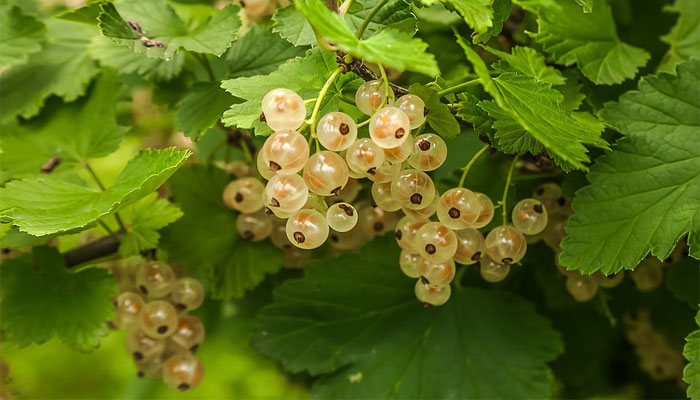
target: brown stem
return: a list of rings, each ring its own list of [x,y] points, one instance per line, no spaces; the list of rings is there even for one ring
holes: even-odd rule
[[[112,236],[106,236],[94,241],[68,251],[63,254],[64,261],[67,268],[71,268],[89,261],[97,259],[111,255],[117,252],[120,244],[121,235],[116,235]]]
[[[375,80],[380,78],[377,74],[364,64],[362,60],[353,57],[351,62],[346,62],[346,58],[347,54],[341,51],[337,51],[337,61],[338,65],[344,67],[344,73],[352,71],[366,81]],[[397,98],[409,93],[408,89],[402,87],[392,83],[389,84]]]

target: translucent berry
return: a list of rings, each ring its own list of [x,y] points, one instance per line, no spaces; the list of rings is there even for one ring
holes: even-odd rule
[[[645,292],[653,291],[659,287],[663,280],[662,263],[657,259],[649,257],[645,259],[629,273],[629,275],[638,291]]]
[[[421,259],[418,266],[418,271],[423,283],[436,287],[440,287],[449,285],[455,277],[456,269],[455,262],[451,259],[446,260],[448,261],[437,263],[433,263],[425,259]]]
[[[246,240],[253,241],[259,241],[268,237],[272,230],[272,223],[270,217],[262,210],[249,214],[239,214],[236,220],[236,229],[240,236]]]
[[[484,280],[488,282],[495,283],[499,282],[505,279],[508,275],[510,271],[510,265],[500,263],[496,262],[487,255],[480,257],[479,270],[480,274]]]
[[[437,287],[423,283],[420,279],[416,282],[415,289],[415,294],[418,300],[424,303],[435,306],[439,306],[444,304],[448,301],[451,294],[451,289],[449,285],[440,287]]]
[[[141,294],[154,298],[159,298],[167,296],[171,291],[176,279],[175,274],[170,266],[161,262],[148,262],[140,266],[136,271],[135,278],[135,282]]]
[[[387,96],[385,83],[380,80],[372,80],[374,81],[369,81],[360,86],[355,95],[355,101],[356,105],[360,111],[367,115],[372,115],[378,109],[385,105]]]
[[[558,249],[561,242],[561,240],[566,236],[565,227],[568,217],[569,216],[560,213],[548,214],[548,223],[543,233],[542,239],[547,245],[553,249]]]
[[[180,353],[171,357],[166,361],[163,372],[163,379],[165,384],[171,388],[183,391],[196,387],[201,381],[203,373],[203,367],[201,362],[197,357],[190,353]]]
[[[349,178],[346,185],[338,194],[334,194],[326,198],[327,204],[332,204],[340,202],[346,202],[350,203],[356,199],[362,187],[357,179]]]
[[[386,161],[396,164],[400,164],[407,160],[413,152],[413,148],[414,140],[412,136],[408,135],[405,141],[401,145],[392,148],[384,149],[384,153]]]
[[[533,192],[532,197],[537,200],[541,202],[550,211],[554,209],[558,199],[563,196],[563,192],[560,186],[556,184],[552,183],[546,183],[537,187]]]
[[[474,193],[481,202],[481,211],[477,220],[470,227],[477,229],[482,228],[486,226],[492,221],[494,214],[494,205],[491,199],[486,195],[482,193],[476,192]]]
[[[262,17],[268,13],[270,4],[270,0],[241,0],[241,5],[244,9],[245,13],[250,17]]]
[[[356,141],[347,149],[345,157],[349,168],[357,173],[364,174],[374,174],[378,168],[382,166],[384,162],[384,152],[380,147],[371,140],[366,138],[364,139],[359,139]]]
[[[415,219],[424,220],[429,220],[437,211],[438,206],[440,198],[439,194],[436,190],[434,194],[433,201],[427,207],[420,209],[416,210],[412,210],[402,207],[404,214],[411,217]]]
[[[269,136],[263,145],[261,152],[264,163],[274,172],[282,175],[295,174],[303,168],[309,157],[309,147],[307,141],[300,133],[293,131],[279,131]]]
[[[326,215],[326,219],[330,228],[338,232],[348,232],[356,226],[358,221],[358,211],[349,203],[342,202],[331,205],[328,209]]]
[[[369,240],[360,227],[357,224],[354,228],[346,232],[330,231],[328,240],[332,248],[340,250],[350,251],[359,249]]]
[[[290,248],[284,250],[284,262],[283,266],[287,269],[299,269],[303,268],[306,263],[311,259],[311,251],[302,249],[293,246]]]
[[[303,123],[306,117],[306,107],[302,98],[295,92],[288,89],[278,88],[270,91],[263,97],[262,104],[262,110],[265,121],[270,128],[276,132],[289,130],[290,131],[298,129]]]
[[[166,343],[163,339],[156,339],[151,337],[143,331],[139,329],[130,329],[127,333],[125,344],[126,350],[136,362],[146,362],[150,360],[158,359],[164,351]]]
[[[400,256],[399,263],[401,271],[407,276],[411,278],[418,278],[420,275],[418,271],[418,267],[422,260],[419,254],[412,254],[406,250],[402,250]]]
[[[397,211],[401,208],[400,204],[392,197],[392,191],[391,182],[383,182],[385,183],[374,182],[371,188],[371,192],[372,198],[377,206],[385,211],[391,211],[389,212]]]
[[[400,97],[393,105],[405,112],[409,119],[410,123],[410,128],[413,129],[417,128],[425,122],[426,114],[425,104],[419,96],[408,94]]]
[[[224,190],[224,203],[230,208],[243,213],[252,213],[259,210],[263,207],[262,196],[265,186],[256,178],[248,177],[235,180],[228,184]]]
[[[287,235],[290,242],[296,246],[303,249],[311,249],[319,247],[325,242],[329,234],[329,227],[325,217],[320,212],[310,209],[302,209],[295,213],[288,219],[286,227]]]
[[[293,173],[292,175],[274,175],[268,182],[264,192],[264,204],[273,211],[280,211],[283,213],[292,213],[298,211],[304,206],[308,199],[309,191],[307,186],[302,177]]]
[[[280,249],[287,249],[292,247],[291,243],[288,239],[286,233],[286,220],[279,220],[285,222],[281,224],[273,224],[273,228],[270,237],[270,239],[274,246]]]
[[[336,193],[339,193],[348,181],[348,168],[346,163],[340,155],[330,151],[321,151],[313,154],[308,160],[304,168],[303,175],[304,181],[310,191],[322,196],[329,196]]]
[[[525,254],[527,249],[527,245],[525,237],[521,233],[511,226],[500,226],[491,230],[485,238],[486,251],[492,260],[508,265],[519,262]]]
[[[449,228],[457,230],[464,229],[471,226],[476,222],[480,215],[482,206],[478,197],[470,190],[463,188],[452,188],[443,193],[438,204],[437,211],[438,219]]]
[[[427,207],[433,201],[436,191],[432,180],[428,175],[421,171],[411,169],[402,171],[392,180],[392,195],[399,203],[401,207],[413,210],[417,210]]]
[[[483,235],[478,230],[471,228],[466,229],[455,232],[458,244],[457,250],[454,256],[455,262],[465,265],[470,265],[475,263],[480,260],[485,251],[485,240]]]
[[[157,339],[164,338],[170,336],[173,332],[177,323],[178,317],[176,310],[170,303],[163,301],[153,301],[145,304],[139,317],[140,327],[147,335]]]
[[[259,173],[265,180],[269,180],[271,178],[275,175],[275,171],[269,167],[269,163],[266,163],[263,156],[261,151],[258,151],[256,158],[256,166]]]
[[[384,107],[378,111],[371,117],[369,125],[369,131],[371,139],[379,146],[384,149],[394,148],[400,146],[410,135],[410,122],[408,116],[402,111],[395,107]]]
[[[394,230],[399,218],[399,214],[395,212],[388,212],[378,207],[374,207],[370,205],[363,205],[357,208],[360,219],[359,223],[360,227],[369,240],[376,235],[380,235]]]
[[[428,133],[419,136],[415,138],[412,152],[408,160],[409,164],[415,169],[423,171],[431,171],[436,169],[444,163],[447,157],[447,146],[444,140],[439,135]]]
[[[396,175],[401,171],[401,164],[393,164],[385,161],[383,165],[376,169],[374,175],[368,175],[368,178],[372,181],[378,183],[384,183],[391,182]]]
[[[167,340],[178,350],[190,351],[194,352],[199,348],[205,337],[205,328],[201,321],[196,316],[186,316],[179,318],[174,333]]]
[[[598,286],[592,277],[578,274],[571,274],[567,276],[566,283],[566,289],[577,302],[586,302],[592,299],[596,294]]]
[[[123,292],[116,298],[115,302],[116,308],[115,312],[114,325],[121,330],[132,326],[138,323],[138,316],[144,304],[144,302],[141,296],[132,292]]]
[[[599,271],[598,271],[592,275],[592,276],[597,284],[601,287],[606,288],[611,288],[615,287],[621,283],[624,277],[624,271],[620,271],[620,272],[608,275],[605,275]]]
[[[512,221],[515,228],[526,235],[535,235],[541,233],[547,225],[548,221],[547,209],[545,207],[539,200],[533,199],[523,199],[515,205],[512,211]]]
[[[162,370],[164,363],[161,357],[157,357],[140,362],[138,361],[135,363],[138,371],[136,375],[140,378],[157,379],[162,378]]]
[[[171,295],[171,300],[177,311],[187,311],[196,309],[200,307],[204,299],[204,289],[201,283],[197,279],[189,277],[184,277],[175,282]]]
[[[453,257],[456,252],[458,244],[456,236],[453,230],[438,222],[429,222],[422,226],[416,233],[416,245],[421,256],[428,261],[434,263],[439,263],[444,262]]]
[[[317,127],[317,136],[320,143],[329,150],[334,151],[340,151],[345,150],[357,139],[357,126],[353,119],[348,115],[342,112],[332,112],[323,116],[319,121]]]
[[[397,242],[402,249],[411,253],[412,254],[420,253],[416,243],[416,235],[419,229],[427,223],[427,220],[419,220],[409,216],[405,216],[398,221],[395,230],[395,237]]]

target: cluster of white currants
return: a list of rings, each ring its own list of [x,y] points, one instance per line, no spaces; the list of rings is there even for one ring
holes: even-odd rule
[[[182,391],[196,387],[201,381],[203,373],[202,363],[194,354],[204,340],[205,332],[204,326],[198,318],[187,314],[201,305],[204,299],[204,289],[200,282],[192,277],[184,276],[179,278],[170,266],[161,262],[149,262],[140,265],[133,271],[121,268],[111,270],[120,288],[120,293],[114,301],[115,307],[115,318],[112,323],[115,327],[126,331],[126,348],[136,363],[139,377],[162,378],[167,386]]]

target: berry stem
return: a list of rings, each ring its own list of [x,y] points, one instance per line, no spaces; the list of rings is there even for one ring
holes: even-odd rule
[[[518,156],[515,156],[511,163],[508,174],[501,202],[502,209],[503,225],[507,225],[507,208],[506,204],[508,191],[511,184],[514,169],[516,164],[518,160]]]
[[[316,101],[318,99],[316,98],[312,98],[304,100],[304,104],[308,104]]]
[[[343,67],[338,67],[329,77],[319,92],[318,96],[315,103],[310,119],[306,121],[310,127],[310,140],[316,138],[316,119],[318,115],[322,102],[327,92],[331,85],[335,80],[338,76],[344,69]],[[318,142],[317,144],[317,150],[318,148]]]
[[[104,230],[110,235],[114,235],[114,231],[110,228],[109,227],[106,223],[101,220],[99,220],[97,221]]]
[[[366,125],[370,123],[371,118],[370,118],[366,119],[366,120],[362,122],[357,124],[356,127],[359,128]]]
[[[87,161],[86,160],[83,164],[84,167],[89,173],[98,186],[103,192],[106,191],[106,187],[102,183],[96,174]],[[115,212],[114,215],[117,222],[120,228],[120,232],[126,232],[126,228],[118,212]]]
[[[374,18],[381,8],[388,3],[388,0],[381,0],[372,10],[365,18],[362,24],[358,29],[355,35],[356,39],[361,39],[364,32],[373,18]]]
[[[470,160],[462,170],[463,171],[458,187],[463,187],[467,175],[469,171],[481,155],[482,155],[491,147],[488,145],[484,145]]]
[[[381,76],[385,84],[385,92],[388,99],[389,94],[390,95],[392,96],[392,100],[395,99],[394,93],[391,89],[389,81],[387,75],[383,66],[381,63],[377,64],[380,70],[381,74]]]
[[[469,86],[480,83],[479,79],[473,79],[468,81],[467,81],[451,87],[445,89],[438,92],[438,96],[442,97],[448,94],[451,94],[456,92],[461,91]]]

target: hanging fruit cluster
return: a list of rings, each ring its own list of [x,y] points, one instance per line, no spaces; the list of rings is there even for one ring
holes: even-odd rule
[[[162,378],[167,386],[182,391],[196,387],[201,381],[203,373],[202,363],[194,354],[204,340],[205,330],[203,323],[196,317],[187,313],[198,308],[204,300],[204,288],[198,280],[188,276],[179,277],[169,265],[161,262],[149,262],[138,266],[133,272],[123,268],[112,270],[121,292],[114,300],[116,311],[113,326],[126,331],[126,348],[136,364],[139,377]]]

